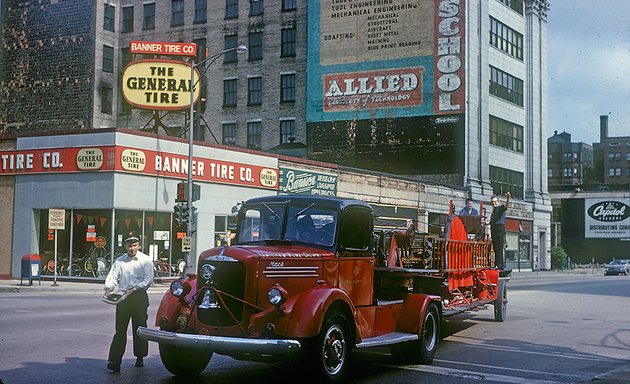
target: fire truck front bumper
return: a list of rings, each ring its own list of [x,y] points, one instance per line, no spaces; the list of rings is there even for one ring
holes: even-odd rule
[[[205,350],[227,355],[247,353],[249,354],[270,355],[283,355],[296,353],[301,350],[301,344],[298,340],[284,339],[261,339],[217,336],[179,333],[168,331],[143,327],[139,327],[137,333],[141,338],[159,343],[176,347]]]

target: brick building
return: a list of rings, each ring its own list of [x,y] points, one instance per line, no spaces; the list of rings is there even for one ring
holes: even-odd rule
[[[547,139],[548,153],[548,182],[550,191],[570,191],[584,189],[586,184],[593,173],[593,148],[590,144],[571,142],[571,134],[564,132],[559,134],[556,130],[553,136]]]

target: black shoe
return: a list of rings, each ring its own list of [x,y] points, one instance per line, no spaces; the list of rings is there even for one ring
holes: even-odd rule
[[[142,357],[137,357],[135,364],[135,367],[142,367],[144,366],[143,359]]]
[[[112,362],[108,362],[107,366],[107,370],[108,369],[115,373],[119,373],[120,371],[120,364],[119,364]]]

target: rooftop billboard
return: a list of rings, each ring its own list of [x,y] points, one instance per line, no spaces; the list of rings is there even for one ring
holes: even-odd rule
[[[309,35],[320,38],[309,38],[308,71],[308,122],[343,120],[459,114],[464,113],[464,0],[316,0],[309,3]]]

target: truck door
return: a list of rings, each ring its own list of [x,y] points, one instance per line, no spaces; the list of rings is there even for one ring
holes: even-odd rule
[[[371,253],[372,232],[373,228],[373,216],[370,210],[362,207],[353,207],[345,210],[342,215],[339,243],[339,287],[347,293],[357,307],[371,305],[374,279],[374,259]]]

